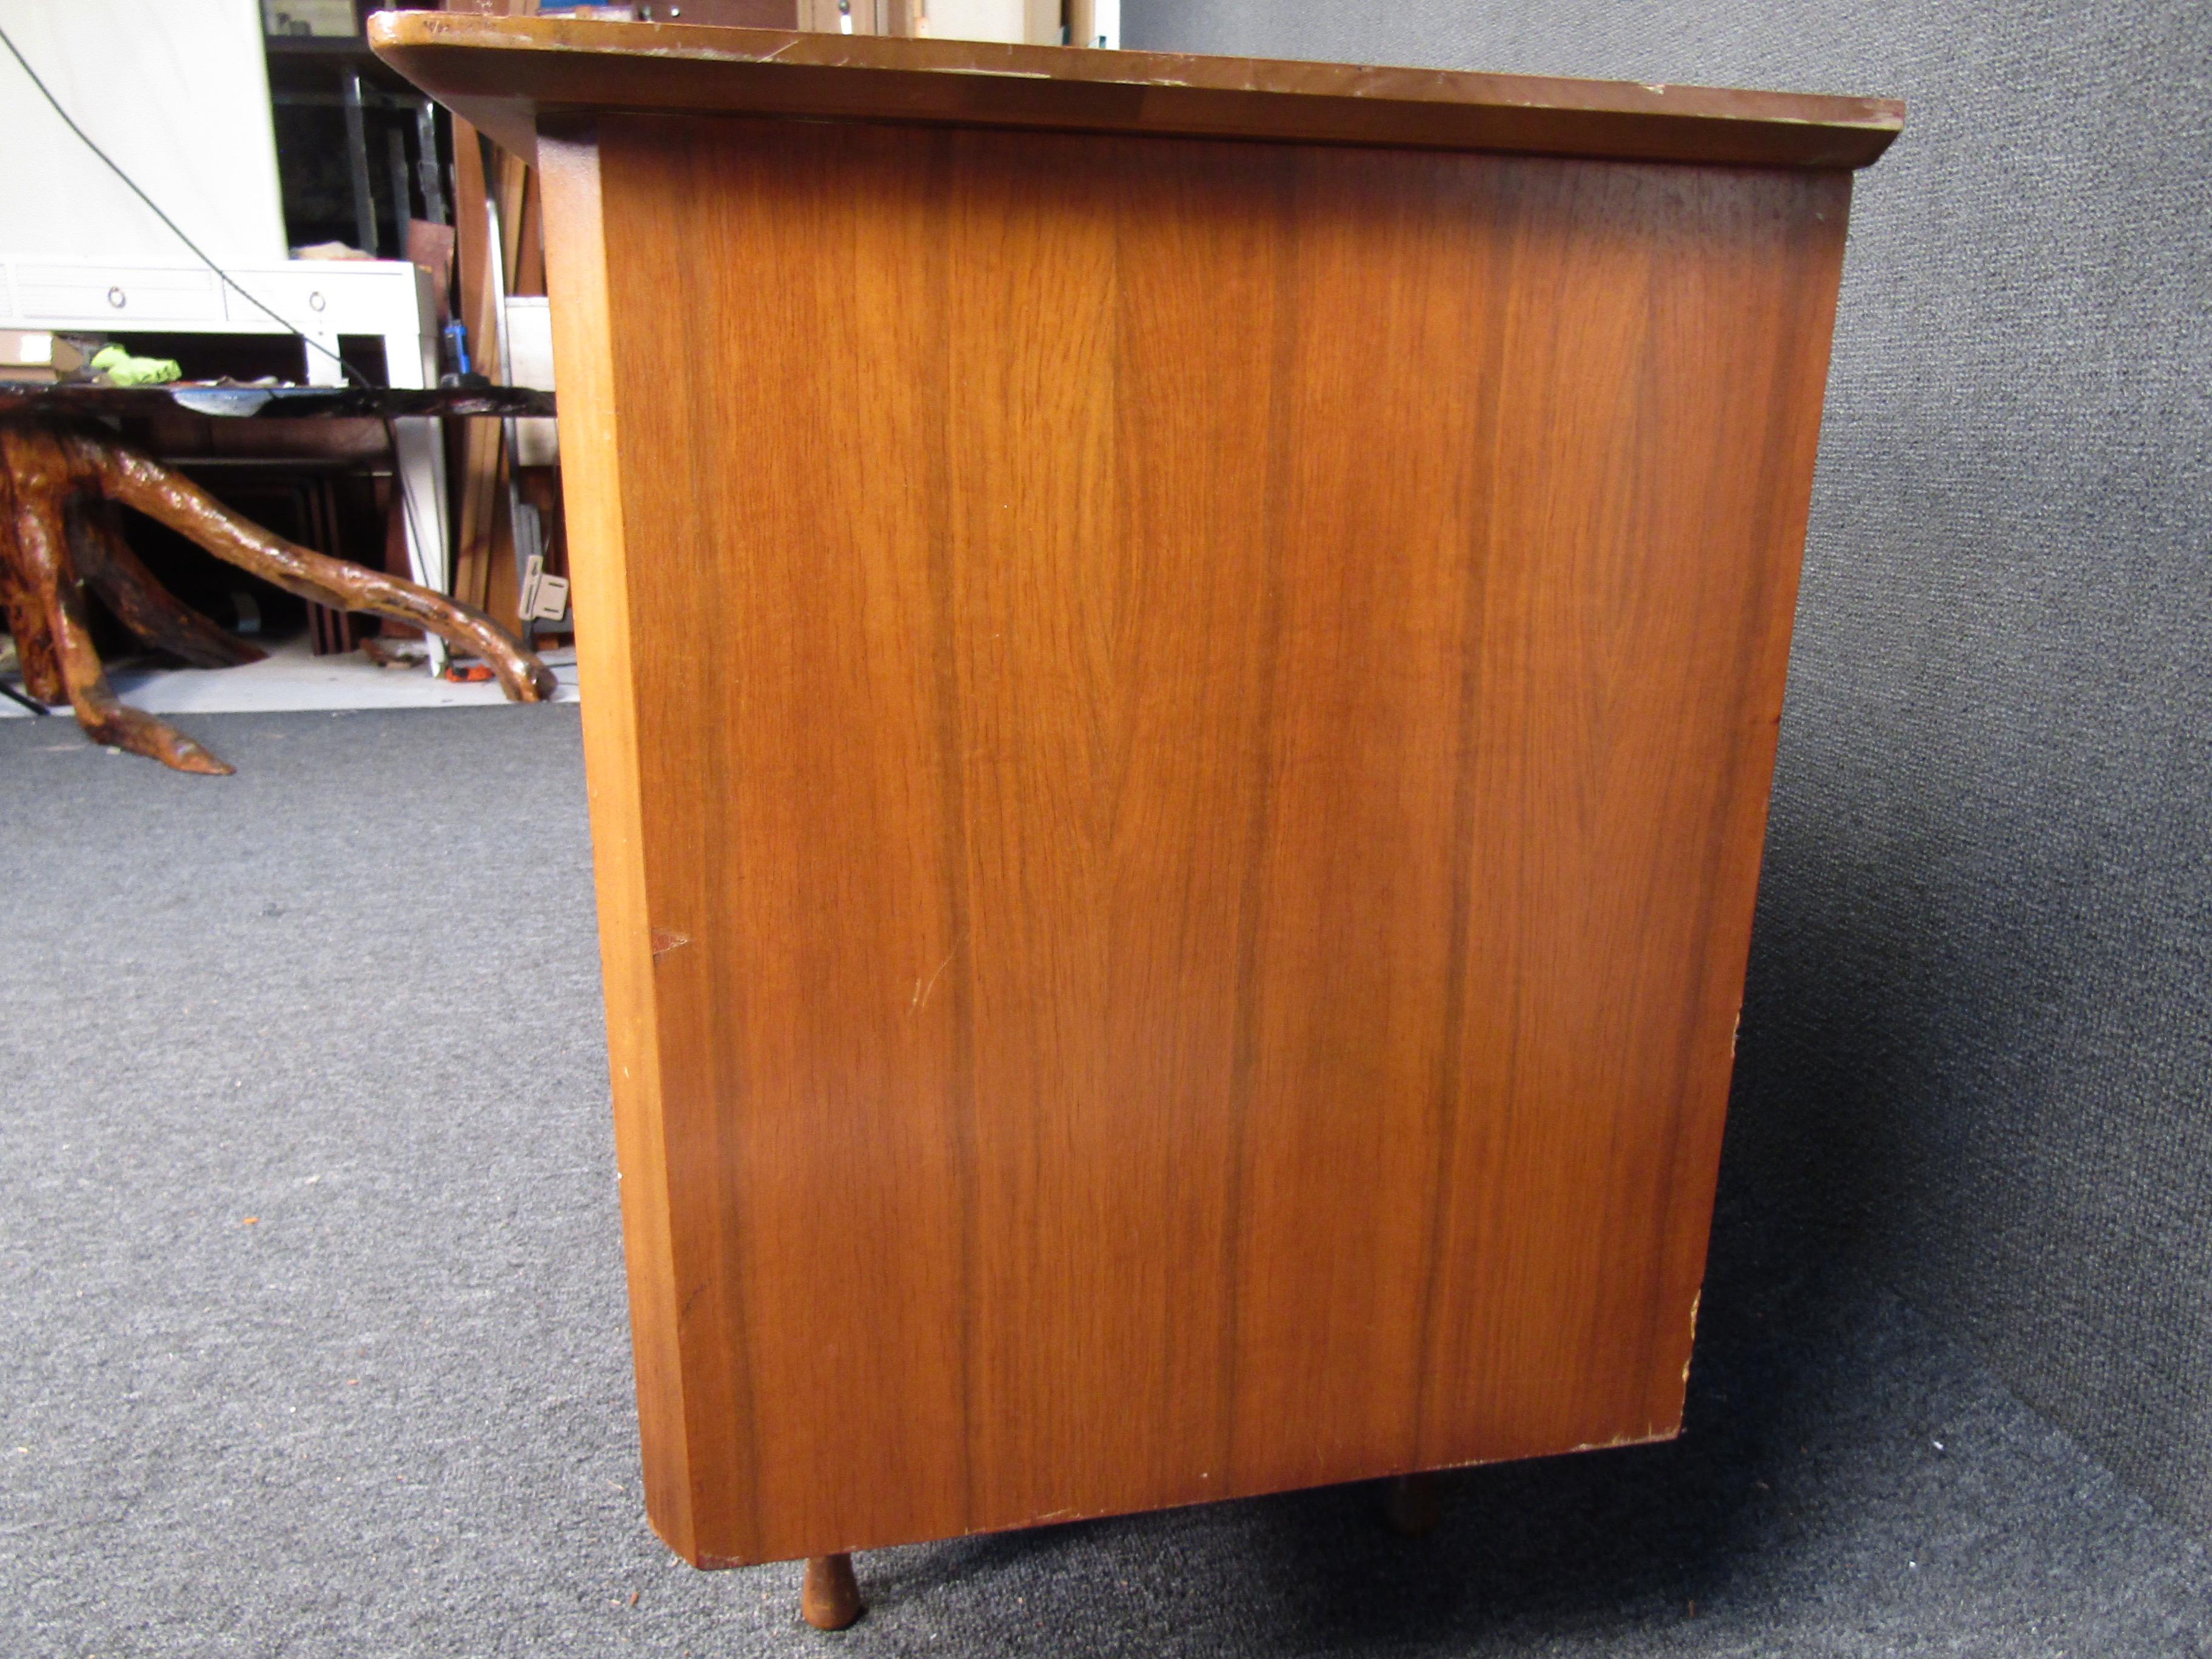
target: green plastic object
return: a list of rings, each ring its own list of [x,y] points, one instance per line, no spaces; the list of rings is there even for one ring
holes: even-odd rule
[[[130,386],[168,383],[182,379],[181,368],[176,360],[133,356],[119,345],[109,343],[95,353],[87,366],[115,386]]]

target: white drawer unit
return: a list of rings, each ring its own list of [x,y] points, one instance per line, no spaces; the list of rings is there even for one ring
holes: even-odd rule
[[[225,286],[222,295],[228,317],[240,327],[270,327],[267,307],[299,331],[314,337],[340,334],[393,335],[393,321],[404,319],[409,333],[414,333],[418,300],[414,291],[416,267],[399,262],[302,261],[282,270],[233,271],[236,289]],[[395,364],[392,384],[402,385],[404,370]]]
[[[410,263],[396,261],[295,261],[278,266],[231,269],[232,288],[203,266],[156,267],[13,260],[3,266],[9,321],[77,331],[204,331],[269,334],[296,330],[326,349],[307,351],[306,371],[309,383],[337,384],[344,378],[333,356],[340,335],[379,337],[385,343],[390,383],[400,388],[434,385],[436,362],[435,313],[428,275]]]
[[[226,287],[224,295],[228,313],[237,323],[267,322],[267,313],[253,302],[258,301],[296,328],[312,336],[330,331],[331,319],[358,309],[353,287],[318,271],[301,275],[282,273],[273,276],[253,275],[234,276],[246,293]]]
[[[131,332],[283,334],[296,329],[314,343],[305,350],[306,377],[311,384],[339,385],[345,378],[337,356],[342,336],[374,336],[383,342],[389,383],[398,389],[434,386],[437,363],[436,312],[428,274],[409,262],[392,261],[299,261],[229,270],[242,295],[204,266],[19,260],[0,261],[0,324],[94,335]],[[451,574],[443,449],[434,420],[404,419],[393,422],[398,477],[405,494],[408,546],[414,580],[441,592],[449,592]],[[434,670],[444,666],[444,642],[434,636],[428,641]]]
[[[14,287],[20,319],[32,323],[72,323],[117,329],[173,327],[181,324],[221,321],[226,314],[219,280],[207,270],[119,266],[112,267],[22,263],[14,268]]]

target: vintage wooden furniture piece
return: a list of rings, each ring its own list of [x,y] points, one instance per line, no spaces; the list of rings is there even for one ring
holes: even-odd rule
[[[1673,1435],[1681,1419],[1854,168],[1891,142],[1902,111],[1876,100],[616,23],[482,20],[409,12],[372,26],[387,60],[543,170],[647,1508],[668,1543],[702,1566],[816,1557],[810,1617],[852,1615],[851,1550]]]

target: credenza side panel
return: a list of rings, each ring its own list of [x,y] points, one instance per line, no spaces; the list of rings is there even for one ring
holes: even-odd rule
[[[592,747],[592,773],[631,779],[637,820],[615,918],[659,950],[609,991],[653,1030],[662,1242],[667,1294],[637,1319],[673,1349],[693,1559],[768,1559],[1669,1434],[1678,1427],[1747,939],[1848,197],[1845,175],[1118,137],[642,116],[602,119],[599,181],[623,558],[579,566],[580,617],[619,579],[633,726]]]
[[[1481,621],[1468,633],[1474,686],[1460,752],[1472,811],[1463,847],[1465,983],[1449,1062],[1455,1101],[1437,1195],[1419,1437],[1423,1462],[1456,1463],[1655,1438],[1679,1429],[1732,1067],[1844,240],[1850,175],[1617,169],[1560,191],[1532,191],[1514,235],[1516,274],[1502,307],[1498,440],[1490,459]]]
[[[637,717],[640,653],[652,643],[633,623],[623,498],[623,469],[598,149],[592,133],[541,136],[538,159],[547,213],[548,284],[552,295],[557,373],[568,398],[562,408],[562,486],[576,622],[585,747],[626,1263],[647,1510],[655,1528],[679,1553],[696,1558],[691,1449],[684,1417],[684,1359],[678,1327],[676,1217],[672,1213],[659,1059],[661,1030],[654,990]]]

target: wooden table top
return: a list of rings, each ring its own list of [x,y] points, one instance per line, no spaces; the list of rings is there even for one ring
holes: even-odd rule
[[[1875,161],[1901,130],[1905,106],[1896,100],[1466,72],[669,24],[411,11],[373,15],[368,33],[377,55],[508,149],[530,158],[540,121],[614,111],[723,112],[1790,167],[1859,168]]]

